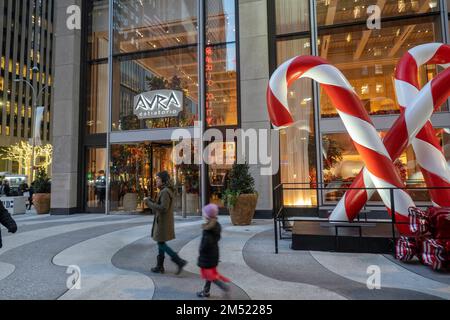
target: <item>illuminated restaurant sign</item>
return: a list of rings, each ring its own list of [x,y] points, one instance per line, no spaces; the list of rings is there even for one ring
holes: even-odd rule
[[[183,92],[174,90],[155,90],[153,91],[145,92],[134,97],[134,114],[140,119],[171,117],[176,117],[183,110]]]

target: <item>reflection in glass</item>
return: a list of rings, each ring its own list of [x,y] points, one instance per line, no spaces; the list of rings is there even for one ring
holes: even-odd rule
[[[306,79],[300,79],[293,84],[289,89],[288,98],[289,107],[293,114],[296,125],[280,131],[280,161],[281,183],[292,183],[285,188],[315,188],[317,183],[316,162],[316,149],[314,123],[314,112],[312,94],[312,80]],[[306,55],[310,54],[310,47],[308,39],[298,39],[294,40],[282,41],[277,42],[277,55],[279,64],[297,55]],[[289,206],[317,206],[317,194],[315,190],[284,190],[283,195],[284,205]]]
[[[89,11],[88,22],[88,53],[90,59],[99,59],[108,57],[109,45],[108,37],[109,19],[108,17],[109,13],[109,9],[108,0],[95,0],[86,2],[87,4],[92,6]]]
[[[199,166],[195,164],[175,164],[173,150],[173,143],[169,141],[164,141],[160,142],[148,142],[128,144],[113,144],[111,147],[111,167],[110,202],[112,211],[149,211],[142,201],[144,197],[152,197],[155,201],[158,193],[155,177],[158,172],[164,171],[168,171],[171,177],[171,182],[174,188],[174,210],[176,214],[186,213],[191,215],[198,213],[199,205]]]
[[[235,44],[228,44],[225,46],[210,46],[206,47],[205,58],[205,71],[206,93],[206,121],[208,126],[237,125],[237,92],[236,69],[236,48]]]
[[[177,183],[176,185],[181,195],[181,210],[183,214],[197,214],[200,210],[200,166],[196,163],[200,163],[196,158],[198,151],[199,140],[190,140],[184,139],[183,141],[175,144],[175,151],[180,153],[175,155],[177,158],[176,170],[177,176]],[[191,147],[190,156],[182,153],[189,150]],[[182,145],[186,143],[186,145]]]
[[[381,17],[385,18],[413,14],[423,14],[423,13],[439,11],[439,0],[388,0],[384,1],[364,0],[317,0],[317,22],[319,26],[324,25],[330,25],[352,21],[360,21],[365,22],[373,12],[368,12],[369,5],[377,5],[381,10]]]
[[[88,148],[86,152],[86,197],[85,195],[86,202],[85,206],[88,212],[104,212],[106,195],[106,148]]]
[[[108,100],[108,65],[106,64],[98,64],[90,65],[89,69],[88,78],[87,110],[86,123],[87,129],[87,133],[90,134],[104,133],[107,129],[107,122]]]
[[[287,0],[276,0],[276,34],[285,34],[305,31],[309,31],[310,27],[310,23],[309,18],[310,15],[309,10],[309,1]]]
[[[227,42],[234,42],[236,38],[235,37],[235,0],[209,0],[205,2],[207,15],[206,30],[206,38],[207,44],[211,44]]]
[[[198,110],[198,87],[197,64],[197,56],[196,47],[191,48],[170,50],[159,53],[149,54],[148,57],[136,60],[116,61],[114,71],[114,94],[119,95],[113,99],[112,125],[112,130],[132,130],[156,128],[181,127],[193,126],[194,122],[197,118]],[[168,89],[182,91],[184,98],[183,110],[175,117],[156,118],[140,120],[134,113],[135,108],[134,103],[134,97],[142,93],[162,89]]]
[[[208,145],[212,151],[208,158],[209,170],[210,202],[216,204],[221,207],[225,207],[222,199],[222,195],[226,188],[227,188],[228,174],[236,160],[236,146],[235,142],[213,142]],[[221,150],[223,154],[219,155],[214,154],[216,150]]]
[[[368,112],[373,115],[378,115],[398,113],[399,109],[395,96],[393,79],[395,66],[406,51],[420,44],[439,41],[439,21],[428,18],[415,20],[413,25],[409,19],[407,23],[403,22],[384,23],[380,30],[369,30],[359,27],[349,27],[336,29],[332,31],[325,31],[319,32],[319,50],[320,56],[326,59],[332,64],[342,71],[351,84],[363,103]],[[320,100],[322,117],[336,117],[337,113],[328,96],[321,90]],[[419,69],[419,82],[422,86],[434,77],[436,73],[435,66],[427,66]]]
[[[142,201],[144,197],[156,198],[157,190],[154,177],[157,172],[167,170],[174,179],[173,163],[171,156],[171,144],[151,144],[147,143],[125,144],[116,144],[111,146],[111,179],[110,190],[111,200],[111,210],[140,211],[145,210]]]
[[[143,1],[129,0],[114,0],[114,25],[115,35],[114,52],[119,53],[158,49],[172,47],[189,44],[193,44],[197,42],[197,0],[147,0]]]
[[[323,175],[325,186],[330,191],[324,191],[326,201],[338,201],[342,196],[345,191],[334,189],[349,187],[356,176],[364,166],[363,162],[347,133],[323,134],[322,144],[323,150]],[[405,183],[407,187],[426,187],[423,176],[417,162],[413,149],[410,145],[394,163],[400,176]],[[435,129],[436,135],[439,139],[443,148],[446,159],[450,163],[450,129]],[[422,202],[430,200],[428,192],[424,190],[408,190],[414,201]],[[369,200],[380,202],[381,200],[377,193]],[[379,136],[384,137],[387,132],[381,132]]]

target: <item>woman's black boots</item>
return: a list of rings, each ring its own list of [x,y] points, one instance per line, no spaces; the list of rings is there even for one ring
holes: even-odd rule
[[[152,272],[157,273],[164,273],[164,255],[158,255],[157,258],[157,263],[156,267],[152,268],[151,269]]]
[[[177,265],[178,269],[176,273],[178,276],[182,271],[183,267],[187,264],[187,261],[181,258],[177,255],[171,259]]]
[[[155,267],[151,268],[151,271],[155,273],[161,273],[161,274],[165,272],[164,267],[164,260],[165,256],[163,255],[158,255],[157,258],[157,264]],[[187,263],[188,262],[182,259],[177,255],[171,259],[176,264],[178,268],[176,273],[177,275],[180,274],[183,268]]]

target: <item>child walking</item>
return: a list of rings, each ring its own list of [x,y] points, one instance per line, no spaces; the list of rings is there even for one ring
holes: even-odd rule
[[[229,287],[226,283],[231,281],[222,275],[216,270],[219,262],[219,248],[218,243],[221,237],[221,226],[217,219],[219,209],[217,205],[213,204],[207,204],[202,211],[206,221],[202,226],[203,231],[199,251],[198,265],[201,269],[201,275],[202,279],[205,279],[205,284],[203,290],[197,293],[197,297],[210,297],[211,282],[217,285],[227,296],[230,290]]]

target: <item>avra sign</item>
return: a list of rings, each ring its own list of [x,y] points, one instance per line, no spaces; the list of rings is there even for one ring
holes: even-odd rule
[[[158,118],[167,117],[176,117],[183,108],[183,92],[174,90],[155,90],[153,91],[145,92],[134,97],[134,114],[140,119]]]

